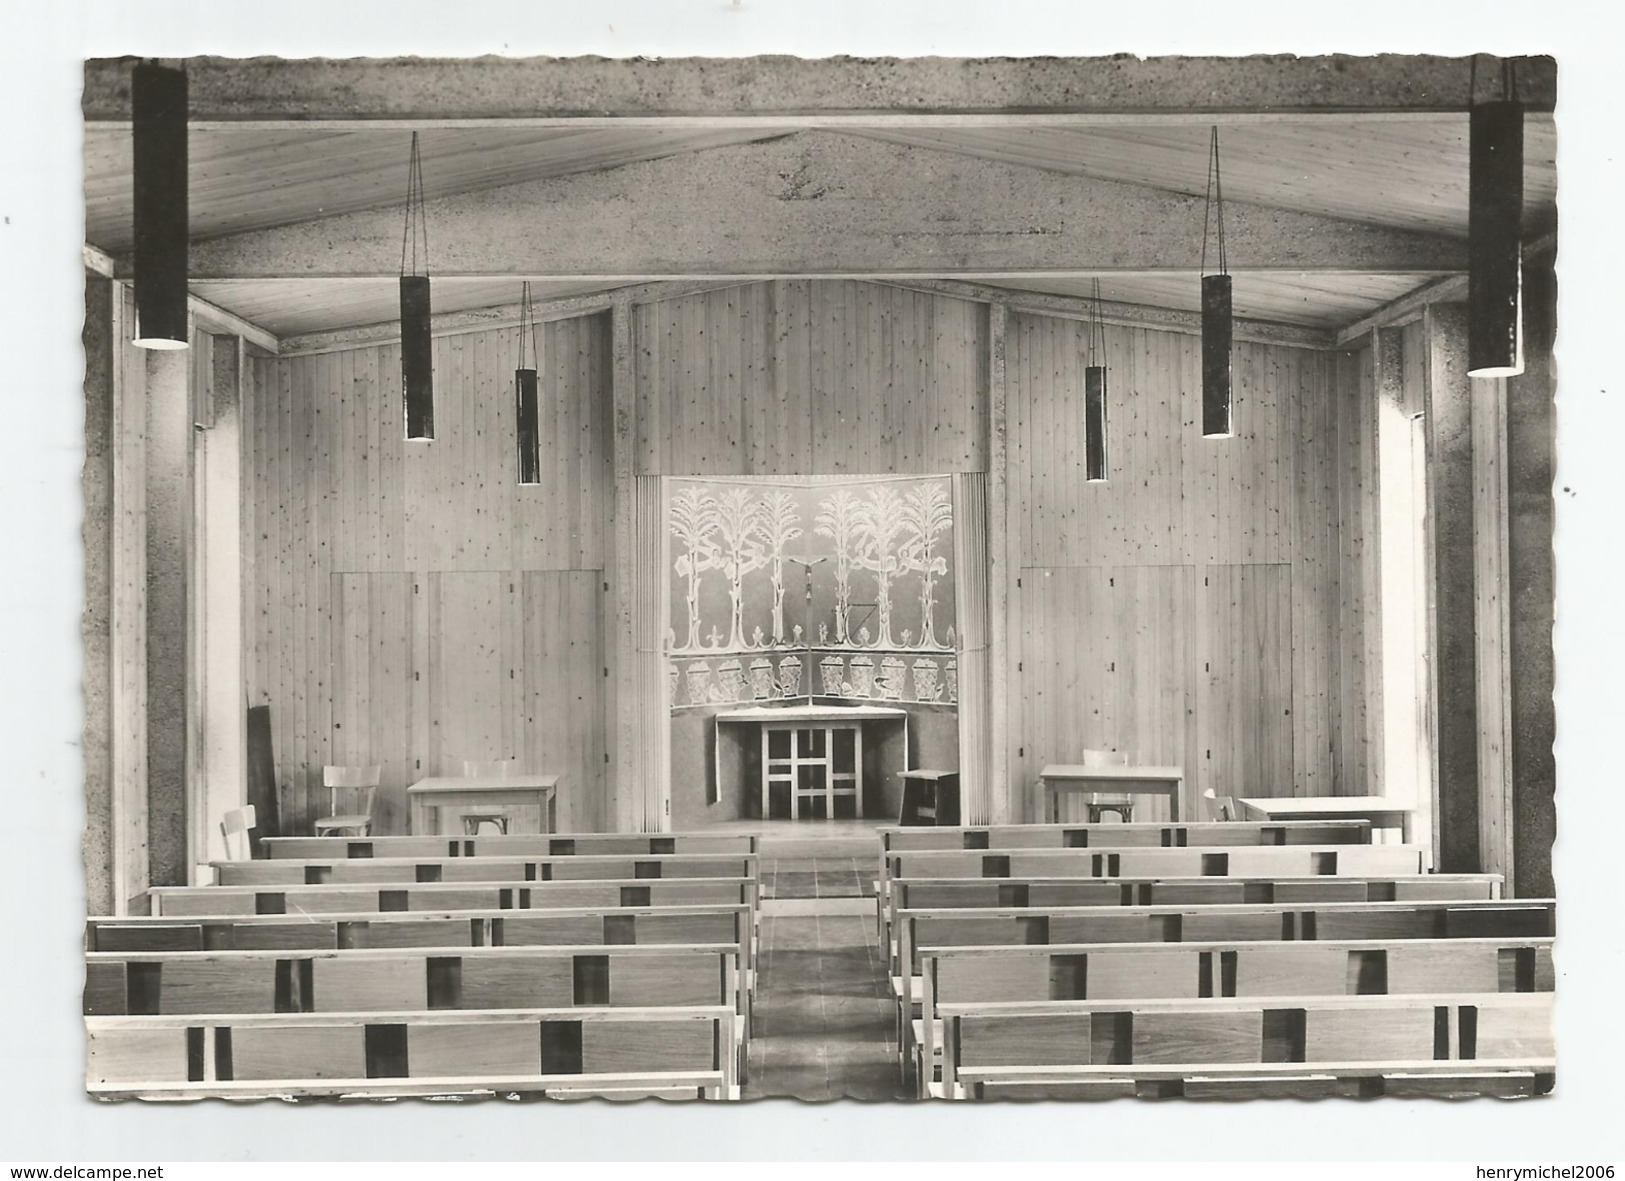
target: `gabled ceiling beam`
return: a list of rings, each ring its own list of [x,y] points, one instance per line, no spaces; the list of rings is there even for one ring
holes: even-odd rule
[[[603,291],[532,301],[528,313],[537,324],[601,313],[610,309],[617,300],[640,304],[736,285],[739,281],[709,282],[687,282],[673,281],[644,284]],[[280,355],[304,355],[391,344],[400,341],[399,321],[289,335],[280,339]],[[431,336],[440,337],[519,326],[521,304],[512,303],[438,314],[431,317]]]
[[[626,125],[636,119],[710,127],[769,121],[784,127],[829,127],[853,120],[865,126],[1018,125],[1079,126],[1102,122],[1276,121],[1332,115],[1374,117],[1465,111],[1471,99],[1498,98],[1502,59],[1412,55],[1338,56],[1313,57],[885,58],[802,59],[782,56],[727,59],[486,58],[464,59],[186,59],[192,125],[332,126],[542,125]],[[87,123],[128,123],[131,58],[87,61],[82,106]],[[1550,56],[1515,58],[1520,99],[1533,111],[1551,111],[1556,103],[1556,65]]]
[[[452,276],[513,275],[618,283],[667,278],[716,280],[762,276],[889,275],[1010,277],[1194,270],[1201,264],[1204,212],[1202,198],[842,135],[813,132],[439,199],[427,204],[432,274]],[[1227,250],[1235,271],[1386,273],[1446,273],[1465,269],[1465,244],[1458,239],[1231,201],[1226,204]],[[189,273],[193,278],[380,277],[398,273],[402,214],[390,207],[194,242]]]

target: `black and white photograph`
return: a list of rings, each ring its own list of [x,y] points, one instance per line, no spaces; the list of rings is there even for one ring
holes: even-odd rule
[[[82,221],[78,381],[32,391],[83,415],[72,486],[68,737],[79,766],[51,789],[73,803],[82,922],[56,928],[81,1051],[79,1103],[129,1123],[277,1109],[277,1124],[429,1116],[696,1127],[710,1109],[807,1108],[832,1130],[848,1118],[1033,1127],[1080,1129],[1132,1117],[1153,1157],[1189,1121],[1474,1117],[1507,1130],[1585,1090],[1565,1069],[1606,1013],[1564,1006],[1593,942],[1619,968],[1608,869],[1565,874],[1558,827],[1619,833],[1606,764],[1578,785],[1560,759],[1559,567],[1572,578],[1558,417],[1600,391],[1566,385],[1567,119],[1567,64],[1532,20],[1451,51],[1135,52],[1072,37],[1051,52],[463,52],[241,52],[191,37],[177,53],[133,43],[78,58],[77,183],[52,190]],[[1599,892],[1559,942],[1558,890]]]

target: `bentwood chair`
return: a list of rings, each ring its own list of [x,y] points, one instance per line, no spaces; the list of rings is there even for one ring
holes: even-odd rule
[[[1211,787],[1202,793],[1211,820],[1229,822],[1241,820],[1239,804],[1231,797],[1218,795]]]
[[[1101,823],[1105,812],[1114,812],[1124,824],[1132,822],[1133,802],[1131,796],[1112,793],[1090,793],[1085,797],[1088,823]],[[1128,761],[1127,752],[1094,750],[1083,751],[1083,766],[1091,767],[1127,766]]]
[[[485,825],[493,826],[498,834],[504,835],[508,834],[509,816],[503,811],[472,811],[463,813],[462,818],[465,836],[478,836]],[[465,778],[502,777],[512,774],[514,759],[496,760],[465,760],[463,764],[463,774]]]
[[[223,814],[220,827],[227,859],[233,861],[249,860],[251,856],[250,832],[256,827],[256,813],[254,805],[246,805],[242,808],[230,810]]]
[[[343,835],[366,836],[371,834],[373,801],[381,776],[381,765],[358,766],[324,765],[323,782],[329,792],[330,814],[315,821],[316,835]]]

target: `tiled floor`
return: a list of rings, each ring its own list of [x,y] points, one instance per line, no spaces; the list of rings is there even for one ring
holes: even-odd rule
[[[764,854],[760,866],[763,899],[857,898],[874,896],[875,858],[872,854],[867,857],[774,858]]]
[[[764,860],[759,972],[750,1073],[744,1092],[745,1098],[792,1097],[808,1100],[854,1099],[875,1101],[901,1098],[888,979],[873,938],[873,859],[837,858]]]

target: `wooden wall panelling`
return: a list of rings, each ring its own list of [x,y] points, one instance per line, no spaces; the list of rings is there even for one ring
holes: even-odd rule
[[[751,388],[762,392],[753,401],[747,470],[753,474],[785,473],[794,469],[794,456],[811,453],[811,415],[807,407],[812,386],[810,378],[810,302],[806,294],[809,282],[780,280],[761,285],[758,330],[749,343],[753,380]]]
[[[381,765],[381,779],[374,806],[375,834],[408,834],[410,809],[404,789],[418,777],[412,764],[410,730],[412,723],[415,667],[411,575],[403,573],[333,573],[330,582],[332,628],[332,758],[343,765]],[[329,806],[324,792],[322,811]]]
[[[1082,762],[1085,749],[1124,751],[1130,762],[1184,766],[1195,783],[1191,759],[1190,619],[1200,600],[1192,594],[1190,569],[1182,566],[1028,568],[1023,571],[1024,637],[1020,694],[1026,703],[1022,781],[1035,780],[1045,764]],[[1167,819],[1167,806],[1161,801],[1141,800],[1136,802],[1135,819]]]
[[[1343,672],[1338,641],[1339,578],[1341,563],[1338,498],[1338,406],[1323,366],[1313,365],[1305,374],[1306,382],[1291,407],[1292,521],[1294,534],[1291,558],[1291,672],[1294,702],[1291,722],[1294,762],[1291,791],[1281,782],[1261,794],[1331,795],[1336,791],[1338,708],[1343,699]]]
[[[514,753],[506,748],[503,727],[503,702],[507,668],[502,651],[503,617],[508,584],[507,574],[497,571],[450,571],[431,574],[427,582],[436,598],[430,613],[436,630],[431,633],[431,661],[427,678],[430,692],[431,758],[426,774],[460,775],[463,760],[509,758]]]
[[[603,807],[607,741],[602,649],[600,643],[603,598],[595,571],[523,573],[523,648],[521,656],[521,728],[515,753],[530,770],[559,773],[562,778],[557,810],[560,827],[567,831],[600,831],[614,820]]]
[[[1338,782],[1348,794],[1383,794],[1384,712],[1382,561],[1379,412],[1372,348],[1368,347],[1335,357],[1339,403],[1346,428],[1340,427],[1354,505],[1346,509],[1340,527],[1345,531],[1344,562],[1339,581],[1343,595],[1340,620],[1345,652],[1354,656],[1355,669],[1345,660],[1343,765]],[[1351,715],[1361,719],[1354,727],[1347,722]]]
[[[1291,560],[1290,408],[1307,390],[1314,374],[1304,370],[1319,364],[1318,354],[1243,341],[1233,351],[1233,437],[1207,440],[1199,433],[1201,389],[1198,343],[1193,338],[1158,333],[1164,348],[1177,349],[1180,388],[1183,394],[1182,420],[1186,481],[1184,493],[1188,560],[1196,564],[1256,564]]]
[[[691,475],[923,473],[986,469],[985,317],[976,303],[855,281],[821,280],[745,284],[644,304],[636,308],[637,474]]]
[[[1292,708],[1294,704],[1291,615],[1291,568],[1285,564],[1209,566],[1201,570],[1196,718],[1200,736],[1198,776],[1194,784],[1197,795],[1210,788],[1217,794],[1231,796],[1308,794],[1297,789],[1294,777]]]

